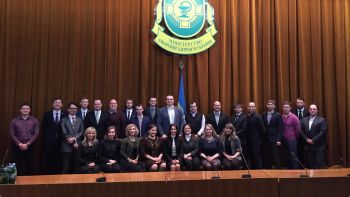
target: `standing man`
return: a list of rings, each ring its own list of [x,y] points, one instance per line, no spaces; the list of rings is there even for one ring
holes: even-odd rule
[[[126,137],[124,129],[127,123],[127,121],[126,117],[122,111],[118,110],[118,104],[116,99],[111,99],[109,103],[109,108],[108,112],[109,116],[108,121],[108,126],[114,126],[116,129],[117,137],[121,139]]]
[[[300,97],[296,99],[296,108],[294,109],[292,109],[292,113],[296,115],[298,118],[300,122],[301,122],[303,118],[308,116],[310,115],[308,109],[305,108],[305,100],[302,98]],[[302,163],[306,162],[304,160],[304,146],[303,148],[304,141],[300,136],[297,140],[297,155],[298,157],[301,161]]]
[[[301,124],[301,130],[302,128],[301,136],[304,141],[305,159],[308,167],[312,169],[320,169],[326,167],[326,157],[327,135],[327,124],[326,119],[318,115],[318,106],[315,104],[310,104],[309,110],[310,116],[303,118]]]
[[[82,119],[76,115],[78,110],[77,105],[73,103],[68,103],[68,111],[69,115],[61,119],[62,139],[63,137],[61,149],[63,163],[62,168],[62,173],[64,174],[72,172],[74,173],[78,173],[80,166],[80,161],[78,149],[78,141],[79,143],[84,132],[84,127]],[[74,167],[70,171],[71,166]]]
[[[42,125],[44,145],[44,155],[46,163],[46,174],[57,174],[61,173],[61,163],[62,165],[61,156],[61,152],[60,152],[62,140],[60,122],[62,118],[66,116],[66,112],[63,112],[62,107],[63,107],[62,98],[54,98],[52,105],[53,109],[45,113],[43,118]]]
[[[182,128],[185,122],[183,115],[182,110],[174,106],[174,99],[172,95],[168,95],[167,97],[166,95],[166,106],[159,109],[159,113],[157,119],[157,128],[159,132],[161,137],[164,139],[169,135],[169,128],[170,124],[174,124],[179,128],[179,132],[181,136],[182,134]]]
[[[194,134],[199,136],[203,134],[205,125],[205,116],[201,113],[197,111],[198,109],[197,104],[196,102],[192,102],[191,104],[190,102],[189,108],[190,110],[186,113],[185,117],[186,123],[190,124],[193,135]]]
[[[153,123],[152,122],[150,117],[143,115],[144,110],[142,104],[140,104],[136,106],[136,112],[137,116],[133,119],[132,118],[132,123],[136,125],[139,131],[139,138],[143,138],[148,136],[148,126]]]
[[[273,100],[268,100],[266,106],[267,110],[263,115],[263,120],[265,127],[265,134],[264,138],[265,152],[264,156],[266,156],[264,164],[265,164],[265,167],[269,169],[274,168],[279,169],[281,168],[280,159],[280,148],[282,144],[283,124],[283,120],[281,115],[279,112],[275,111],[276,106],[276,102]]]
[[[262,138],[264,134],[264,124],[261,116],[257,113],[256,112],[256,106],[254,102],[250,102],[248,105],[248,113],[246,121],[246,129],[245,129],[247,140],[247,151],[248,155],[247,156],[251,161],[251,167],[254,169],[261,169],[262,167],[261,150]]]
[[[136,115],[136,111],[134,110],[134,106],[133,106],[134,104],[132,99],[127,99],[125,104],[126,108],[125,107],[124,113],[127,119],[127,124],[131,123],[134,118],[135,120]]]
[[[96,129],[97,133],[97,139],[99,140],[103,139],[104,136],[107,129],[108,125],[109,114],[105,111],[102,111],[102,101],[99,99],[95,99],[94,102],[94,110],[87,113],[87,114],[84,121],[84,128],[93,127]]]
[[[243,104],[239,103],[236,103],[234,106],[234,114],[231,119],[231,123],[233,124],[236,131],[236,134],[239,138],[241,142],[242,150],[245,151],[247,150],[247,143],[245,131],[246,123],[246,116],[243,112]]]
[[[89,104],[89,100],[85,97],[83,97],[80,102],[80,109],[78,110],[76,115],[81,119],[83,120],[81,121],[84,121],[87,113],[89,112],[88,108]]]
[[[15,163],[16,163],[18,171],[18,175],[31,175],[33,172],[34,149],[34,145],[39,133],[39,125],[38,121],[34,116],[30,116],[31,108],[29,104],[25,103],[20,105],[20,115],[12,120],[10,124],[10,134],[12,139],[13,145]]]
[[[215,101],[213,104],[213,112],[208,115],[206,119],[206,124],[210,124],[213,125],[214,128],[218,135],[223,131],[223,129],[228,122],[229,124],[229,116],[221,112],[221,104],[219,101]]]
[[[152,122],[152,124],[157,124],[158,109],[157,104],[157,99],[155,97],[151,97],[149,100],[149,105],[144,111],[144,115],[145,115],[151,118]]]
[[[296,157],[297,149],[297,139],[299,138],[300,134],[300,123],[298,118],[295,114],[291,113],[291,103],[287,101],[283,103],[283,115],[282,115],[284,127],[283,132],[284,143],[287,149],[288,153],[288,158],[289,168],[292,169],[298,169],[298,162]]]

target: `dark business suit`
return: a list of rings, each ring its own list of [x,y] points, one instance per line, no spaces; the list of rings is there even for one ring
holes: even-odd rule
[[[103,139],[104,136],[106,132],[108,125],[109,127],[109,121],[108,123],[109,116],[108,112],[100,110],[100,118],[98,123],[97,124],[95,113],[95,111],[92,111],[88,112],[86,116],[84,121],[84,125],[85,129],[89,127],[93,127],[96,129],[97,133],[97,139],[99,140]]]
[[[65,173],[69,173],[69,170],[71,162],[73,162],[73,171],[74,173],[78,173],[80,166],[79,151],[73,147],[74,143],[77,143],[81,141],[84,133],[84,127],[82,119],[76,116],[76,120],[75,125],[73,128],[73,124],[69,116],[65,116],[61,121],[60,126],[61,124],[62,136],[62,142],[61,149],[63,162],[62,163],[62,171],[65,175]],[[71,144],[67,144],[67,139],[72,137],[76,138],[76,141]]]
[[[55,117],[53,114],[53,110],[50,110],[44,114],[42,122],[43,139],[44,149],[45,165],[44,170],[45,168],[45,174],[57,174],[61,173],[61,153],[60,151],[62,139],[61,134],[61,130],[60,123],[56,124],[55,121]],[[66,112],[60,111],[62,112],[59,114],[61,122],[62,118],[66,116],[67,114]]]
[[[176,137],[175,139],[176,155],[174,156],[172,156],[172,147],[173,141],[171,137],[169,135],[167,139],[163,141],[163,149],[164,147],[163,153],[163,157],[166,162],[167,167],[169,170],[172,163],[172,160],[179,160],[181,164],[181,157],[180,150],[182,142],[182,140],[180,137]]]
[[[283,120],[281,114],[275,111],[271,114],[271,118],[269,123],[268,120],[268,114],[266,111],[263,115],[263,121],[265,126],[264,147],[264,167],[269,169],[273,166],[275,166],[275,168],[280,169],[281,167],[279,146],[277,146],[277,142],[282,142],[283,124]]]
[[[77,117],[81,118],[84,123],[84,121],[85,117],[84,118],[81,110],[82,109],[79,109],[76,114]],[[89,111],[91,110],[87,110],[87,111],[85,115],[86,117],[86,115]]]
[[[131,123],[136,125],[139,131],[139,135],[138,136],[139,138],[143,138],[147,136],[148,134],[148,126],[152,123],[151,118],[147,116],[143,116],[141,124],[141,130],[140,127],[139,120],[137,116],[135,117],[131,120]]]
[[[129,118],[128,119],[127,110],[128,109],[124,109],[123,112],[126,118],[127,122],[127,124],[131,124],[133,119],[137,116],[136,112],[137,111],[133,108]]]
[[[211,124],[214,128],[217,134],[220,134],[223,130],[226,124],[230,122],[229,116],[228,116],[222,112],[220,112],[219,121],[217,125],[216,121],[214,112],[213,112],[209,114],[206,119],[206,124]]]
[[[231,117],[231,121],[230,121],[234,126],[236,131],[236,135],[238,136],[241,142],[243,150],[245,149],[246,141],[245,131],[246,123],[246,115],[243,113],[238,114],[240,115],[233,114],[235,115]]]
[[[198,153],[199,144],[199,140],[197,136],[191,135],[191,138],[187,141],[185,136],[181,136],[182,140],[180,151],[182,162],[182,168],[187,171],[198,170],[200,169],[200,161]],[[184,159],[184,154],[189,154],[187,153],[191,153],[192,160],[188,160]]]
[[[169,118],[167,107],[162,107],[164,108],[160,108],[159,111],[157,119],[157,128],[161,136],[165,134],[166,135],[168,136],[169,134],[170,119]],[[178,127],[180,135],[181,133],[182,135],[182,128],[185,122],[184,119],[182,111],[178,107],[174,107],[174,111],[175,115],[174,120],[174,124]]]
[[[248,114],[246,120],[246,130],[245,128],[247,143],[247,156],[251,162],[251,167],[254,169],[260,169],[262,168],[261,149],[262,140],[264,133],[264,124],[262,118],[259,114],[255,113],[251,113],[253,114]]]
[[[144,115],[150,117],[152,122],[152,124],[157,124],[157,118],[159,109],[157,107],[155,108],[155,112],[153,118],[151,115],[151,111],[150,107],[149,107],[145,108],[145,109],[143,113]]]
[[[304,141],[305,159],[306,163],[308,167],[314,169],[318,169],[326,167],[326,160],[327,138],[327,131],[328,127],[325,118],[321,117],[317,115],[313,122],[310,130],[309,127],[310,116],[303,118],[301,122],[301,136]],[[314,144],[309,144],[305,142],[308,138],[314,140],[313,141]]]
[[[304,141],[300,135],[297,139],[297,156],[303,164],[305,162],[304,159]],[[308,110],[304,106],[303,114],[302,112],[302,117],[298,116],[298,108],[292,108],[291,112],[296,115],[299,119],[300,123],[301,122],[303,118],[309,116],[310,114]]]

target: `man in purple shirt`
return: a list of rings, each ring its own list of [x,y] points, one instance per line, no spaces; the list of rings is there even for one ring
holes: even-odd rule
[[[297,150],[297,139],[299,138],[301,129],[299,119],[295,114],[291,113],[291,103],[287,101],[283,103],[283,115],[282,115],[284,127],[283,132],[283,136],[288,153],[288,156],[289,168],[293,169],[297,169],[299,168],[296,156]]]
[[[33,166],[34,152],[34,143],[38,136],[39,132],[39,124],[37,119],[30,115],[31,108],[29,104],[25,103],[20,105],[20,115],[12,120],[10,124],[10,133],[14,146],[13,151],[14,149],[14,156],[15,162],[17,166],[18,171],[18,175],[31,175],[33,169],[32,164]]]

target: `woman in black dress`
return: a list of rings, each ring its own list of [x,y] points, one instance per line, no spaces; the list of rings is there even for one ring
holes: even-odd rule
[[[199,143],[198,137],[196,137],[193,133],[192,135],[192,130],[190,124],[184,124],[183,129],[184,135],[180,137],[182,138],[181,148],[180,152],[181,152],[182,165],[182,169],[190,171],[195,170],[199,170],[200,168],[200,161],[198,155],[198,141]]]
[[[140,138],[137,137],[139,132],[135,124],[128,124],[125,129],[126,137],[122,140],[120,152],[121,156],[121,167],[123,171],[128,172],[140,172],[144,171],[144,166],[142,162],[141,164],[139,157],[140,151],[139,147],[140,143]]]
[[[179,134],[177,126],[174,124],[170,124],[169,131],[169,137],[168,135],[164,142],[164,159],[166,160],[167,168],[171,170],[172,171],[180,171],[181,165],[181,157],[180,153],[181,141],[179,137]]]
[[[79,150],[81,159],[81,167],[80,169],[81,173],[97,173],[101,170],[99,170],[99,166],[97,164],[98,159],[97,154],[98,145],[98,141],[96,138],[96,129],[93,127],[88,127],[85,131],[83,140],[79,146]]]
[[[120,172],[120,164],[119,166],[120,158],[120,142],[117,138],[116,129],[117,128],[113,126],[109,126],[107,130],[106,134],[103,140],[99,142],[98,154],[100,162],[100,167],[103,172],[112,173],[116,172]]]
[[[201,163],[204,169],[207,170],[217,170],[221,168],[221,164],[220,157],[223,151],[223,147],[221,142],[219,138],[216,133],[216,132],[211,124],[206,124],[204,134],[200,139],[199,142],[199,147],[198,151],[201,158]]]
[[[157,128],[156,125],[152,124],[148,126],[148,135],[147,137],[142,139],[140,143],[140,153],[145,163],[147,171],[164,171],[166,168],[166,164],[163,159],[163,146],[162,139],[156,136],[157,132]]]

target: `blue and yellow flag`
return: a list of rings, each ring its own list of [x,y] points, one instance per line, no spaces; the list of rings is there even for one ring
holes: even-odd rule
[[[183,70],[181,69],[179,85],[179,90],[178,101],[178,105],[177,105],[182,111],[184,115],[186,112],[186,105],[185,96],[184,85],[183,74]]]

